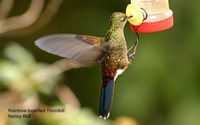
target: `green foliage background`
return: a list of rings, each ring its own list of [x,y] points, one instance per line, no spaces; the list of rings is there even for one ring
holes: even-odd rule
[[[111,119],[114,119],[120,116],[128,116],[134,118],[142,125],[199,125],[200,123],[200,67],[200,16],[198,16],[200,11],[200,1],[174,1],[170,0],[170,7],[173,11],[174,15],[174,21],[175,25],[172,29],[158,33],[140,34],[141,40],[135,59],[124,74],[117,79],[113,105],[111,115]],[[16,42],[24,47],[34,55],[38,63],[41,62],[52,63],[60,59],[59,57],[45,53],[34,46],[34,42],[37,38],[54,33],[66,33],[89,34],[99,36],[104,36],[108,28],[109,17],[113,12],[118,11],[124,12],[126,7],[129,2],[128,0],[99,0],[93,1],[95,0],[65,0],[58,12],[51,22],[42,29],[35,33],[30,35],[18,37],[0,37],[0,43],[1,57],[3,57],[3,50],[9,42]],[[87,68],[75,69],[68,71],[63,74],[63,83],[70,87],[80,101],[82,108],[87,107],[97,114],[101,81],[101,71],[100,66],[95,66],[95,67],[88,69]],[[29,3],[27,0],[17,0],[17,3],[11,15],[16,15],[21,13],[25,10]],[[134,33],[130,30],[127,24],[125,31],[125,35],[128,45],[131,46],[135,39]],[[15,56],[16,52],[12,54]]]

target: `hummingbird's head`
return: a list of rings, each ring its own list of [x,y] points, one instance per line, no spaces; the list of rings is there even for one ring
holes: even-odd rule
[[[125,25],[128,19],[132,17],[133,16],[127,16],[126,14],[119,12],[115,12],[111,15],[110,20],[110,24],[113,28],[113,26],[117,28],[124,28]]]

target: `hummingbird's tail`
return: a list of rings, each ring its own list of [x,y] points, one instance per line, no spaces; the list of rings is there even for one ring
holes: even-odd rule
[[[114,78],[112,79],[103,79],[103,83],[101,89],[100,101],[99,110],[100,117],[103,117],[105,119],[109,117],[110,113],[111,106],[112,104],[114,89],[115,85],[115,81]]]

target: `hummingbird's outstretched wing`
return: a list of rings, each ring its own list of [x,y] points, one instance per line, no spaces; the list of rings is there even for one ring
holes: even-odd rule
[[[100,45],[103,41],[103,38],[99,37],[92,36],[86,35],[66,34],[59,34],[55,35],[52,35],[41,38],[37,40],[36,39],[35,45],[39,47],[41,49],[49,53],[53,54],[73,60],[81,64],[81,66],[88,67],[93,65],[96,64],[102,60],[106,53],[106,49],[102,47],[100,47]]]

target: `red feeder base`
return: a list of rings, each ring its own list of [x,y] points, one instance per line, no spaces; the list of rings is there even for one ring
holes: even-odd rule
[[[157,32],[169,29],[170,28],[174,25],[173,20],[173,16],[170,17],[164,20],[155,22],[144,22],[139,26],[136,26],[130,25],[130,27],[134,32],[137,27],[138,27],[138,32],[148,33],[153,32]]]

